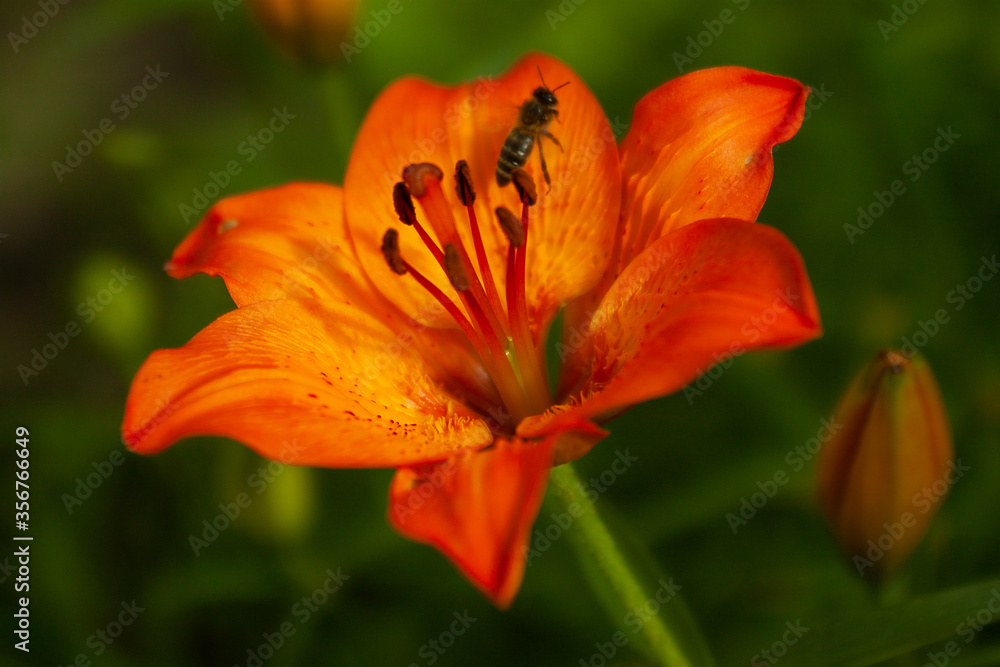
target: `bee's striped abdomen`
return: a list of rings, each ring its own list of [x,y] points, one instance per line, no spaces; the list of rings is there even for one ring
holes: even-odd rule
[[[535,136],[515,126],[508,135],[500,152],[496,170],[496,178],[498,185],[502,187],[510,183],[512,171],[525,165],[535,142]]]

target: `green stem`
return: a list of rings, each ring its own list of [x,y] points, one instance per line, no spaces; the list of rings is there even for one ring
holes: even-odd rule
[[[614,535],[584,492],[579,478],[570,464],[553,468],[546,502],[574,517],[573,524],[567,531],[579,561],[596,592],[622,629],[635,640],[636,647],[665,667],[701,667],[714,665],[711,655],[686,606],[673,586],[673,580],[661,575],[656,580],[660,586],[652,595],[643,581],[654,577],[643,577],[632,567],[622,550],[623,542]]]

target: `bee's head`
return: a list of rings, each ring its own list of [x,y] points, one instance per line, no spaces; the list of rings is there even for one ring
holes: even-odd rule
[[[558,104],[558,100],[552,90],[544,86],[540,86],[533,91],[533,97],[541,104],[548,107],[555,106]]]

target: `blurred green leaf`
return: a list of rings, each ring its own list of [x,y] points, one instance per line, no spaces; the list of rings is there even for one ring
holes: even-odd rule
[[[783,663],[793,667],[799,665],[813,667],[863,667],[945,639],[952,639],[959,648],[973,639],[981,627],[1000,620],[1000,579],[987,582],[925,596],[889,608],[854,614],[849,619],[828,626],[811,629],[789,653]],[[977,618],[985,610],[987,620]]]

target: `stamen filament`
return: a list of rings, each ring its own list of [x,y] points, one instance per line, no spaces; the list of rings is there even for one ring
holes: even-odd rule
[[[486,252],[477,218],[473,205],[467,206],[475,250],[491,310],[502,320],[503,312],[498,292]]]
[[[422,241],[425,245],[432,253],[439,264],[444,266],[444,253],[434,240],[430,236],[424,227],[418,222],[414,222],[413,226],[416,230]]]
[[[506,406],[510,410],[515,421],[519,421],[530,413],[516,377],[502,352],[490,345],[489,337],[485,337],[470,322],[450,298],[432,282],[425,277],[404,259],[400,260],[408,273],[441,304],[456,322],[474,347],[494,381]],[[495,356],[499,352],[499,357]]]
[[[462,312],[448,296],[404,259],[401,259],[402,263],[408,273],[442,305],[458,324],[482,357],[486,347],[485,340],[479,334]]]
[[[455,171],[456,194],[460,202],[466,207],[470,222],[470,228],[482,278],[491,309],[496,315],[501,324],[509,329],[509,324],[501,307],[498,293],[484,245],[474,206],[476,195],[471,175],[471,170],[466,160],[458,160]]]
[[[482,284],[458,234],[453,214],[441,187],[440,177],[432,172],[415,170],[413,178],[422,179],[420,187],[416,188],[410,183],[410,190],[420,203],[432,229],[443,245],[453,244],[457,249],[465,270],[469,277],[469,289],[463,296],[463,301],[475,301],[482,316],[484,333],[487,338],[493,337],[506,343],[510,337],[492,309],[487,307],[489,303]]]

